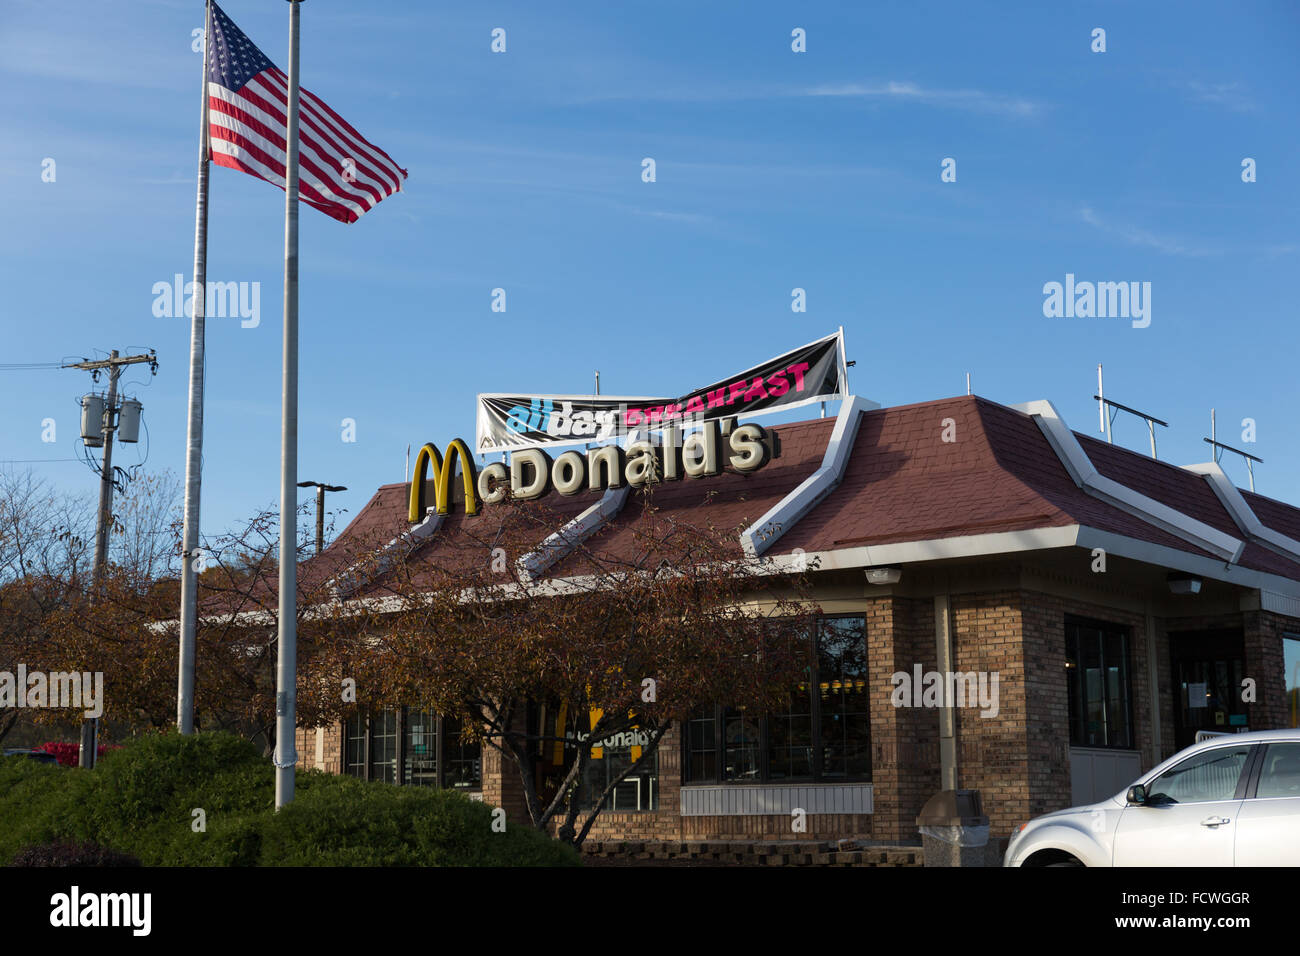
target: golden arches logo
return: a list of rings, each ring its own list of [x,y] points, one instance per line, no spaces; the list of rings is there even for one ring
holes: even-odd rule
[[[449,443],[445,457],[433,443],[427,443],[422,446],[416,458],[410,487],[408,520],[412,523],[423,521],[427,510],[426,499],[426,484],[429,463],[433,464],[436,513],[440,515],[450,514],[451,498],[451,483],[455,474],[455,459],[459,459],[463,480],[465,496],[465,514],[473,516],[479,512],[479,504],[477,493],[477,471],[472,455],[463,440],[455,439]]]

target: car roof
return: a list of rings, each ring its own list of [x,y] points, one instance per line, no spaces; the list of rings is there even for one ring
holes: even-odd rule
[[[1187,749],[1208,747],[1217,744],[1251,742],[1264,742],[1276,740],[1300,740],[1300,728],[1290,728],[1237,733],[1228,733],[1212,737],[1193,745]]]

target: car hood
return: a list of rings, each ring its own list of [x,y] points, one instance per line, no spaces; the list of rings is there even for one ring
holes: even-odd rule
[[[1049,820],[1073,815],[1090,813],[1095,810],[1102,809],[1109,810],[1120,809],[1127,805],[1123,795],[1116,795],[1092,804],[1081,805],[1050,812],[1034,818],[1031,822],[1036,824],[1041,821]]]

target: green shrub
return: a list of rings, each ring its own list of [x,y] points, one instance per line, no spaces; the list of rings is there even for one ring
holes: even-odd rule
[[[371,784],[345,777],[327,777],[296,797],[294,801],[272,817],[264,831],[263,865],[410,866],[545,866],[578,865],[577,853],[527,826],[508,826],[503,833],[493,831],[492,808],[456,792]]]
[[[138,867],[141,863],[133,857],[90,843],[53,843],[31,846],[18,851],[9,866],[20,867]]]
[[[93,772],[16,759],[0,760],[0,862],[10,862],[21,849],[51,844],[88,843],[139,859],[144,865],[203,866],[301,865],[454,866],[579,865],[577,853],[527,826],[513,825],[500,834],[492,830],[492,808],[453,792],[400,787],[309,771],[296,773],[295,800],[279,812],[274,811],[274,770],[251,744],[227,733],[206,733],[183,737],[174,733],[142,737],[107,755]],[[195,809],[204,810],[206,830],[193,831]]]
[[[90,827],[78,825],[81,811],[92,782],[88,773],[25,759],[0,757],[0,861],[7,861],[22,848],[67,840],[84,841],[90,838]]]

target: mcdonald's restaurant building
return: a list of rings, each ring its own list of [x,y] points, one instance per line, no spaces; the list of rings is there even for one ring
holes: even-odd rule
[[[746,526],[741,546],[780,562],[809,561],[823,617],[816,629],[813,680],[793,690],[788,712],[758,715],[730,709],[720,700],[669,732],[650,767],[623,782],[590,834],[592,840],[856,840],[889,844],[918,842],[916,818],[929,796],[952,787],[979,790],[993,837],[1004,837],[1029,817],[1117,793],[1142,771],[1190,744],[1199,730],[1231,732],[1296,726],[1300,671],[1300,508],[1235,487],[1215,463],[1177,466],[1073,432],[1047,400],[1009,407],[972,395],[884,409],[850,396],[836,416],[776,426],[775,455],[758,467],[663,483],[654,494],[658,509],[719,527]],[[458,788],[527,822],[517,770],[491,748],[465,744],[453,722],[409,708],[298,731],[299,765],[399,784]],[[400,519],[408,507],[407,485],[383,485],[333,546]],[[584,788],[595,795],[639,754],[640,740],[631,732],[603,741]],[[554,505],[614,531],[637,510],[596,509],[601,494],[583,492]],[[427,545],[477,519],[452,510]],[[556,752],[541,787],[557,780],[564,753]],[[795,809],[806,812],[806,830],[791,829]],[[555,721],[539,707],[530,720]]]

